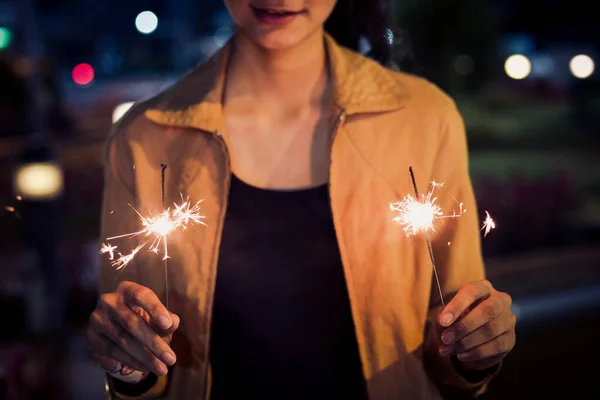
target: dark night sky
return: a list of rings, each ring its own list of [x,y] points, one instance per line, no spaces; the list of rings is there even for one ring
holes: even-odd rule
[[[214,17],[217,12],[225,10],[223,0],[36,0],[45,43],[52,51],[57,58],[63,60],[68,64],[89,58],[93,51],[96,39],[104,35],[112,37],[124,48],[131,46],[138,48],[147,48],[151,54],[155,54],[162,46],[161,41],[168,41],[170,30],[169,24],[160,23],[156,34],[147,37],[141,36],[135,29],[133,22],[137,13],[143,10],[153,10],[159,17],[159,21],[167,21],[173,14],[172,5],[178,2],[184,11],[182,18],[189,18],[194,35],[212,34],[217,28]],[[498,17],[500,24],[500,31],[504,33],[522,32],[533,34],[538,47],[544,47],[548,44],[582,42],[600,45],[600,27],[596,14],[591,11],[591,5],[586,5],[585,0],[479,0],[493,11]],[[444,4],[441,8],[449,9],[461,0],[403,0],[409,2],[426,1],[430,4]],[[0,0],[0,4],[9,4],[18,0]]]
[[[503,30],[508,32],[519,31],[528,31],[536,34],[547,35],[557,39],[564,36],[575,39],[588,37],[588,33],[598,32],[598,21],[597,14],[591,11],[591,2],[587,0],[486,0],[496,9],[501,9]],[[92,7],[97,9],[97,16],[110,15],[114,19],[120,20],[119,14],[124,15],[134,14],[141,9],[151,9],[159,14],[168,13],[168,5],[172,0],[102,0],[37,0],[40,13],[45,14],[81,9],[84,4],[86,8]],[[196,18],[198,25],[208,25],[207,19],[214,12],[224,8],[222,0],[183,0]]]

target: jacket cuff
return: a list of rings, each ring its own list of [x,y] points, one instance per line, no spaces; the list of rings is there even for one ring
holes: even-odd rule
[[[168,382],[168,375],[162,376],[158,376],[150,373],[149,376],[139,383],[135,384],[131,384],[120,381],[108,375],[105,375],[105,387],[108,400],[152,400],[160,398],[165,392]]]

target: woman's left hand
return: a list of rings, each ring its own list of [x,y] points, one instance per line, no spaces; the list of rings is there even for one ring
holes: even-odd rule
[[[449,303],[445,306],[438,319],[439,324],[443,327],[441,338],[443,344],[439,349],[441,356],[449,356],[456,355],[459,361],[465,369],[483,371],[498,364],[513,348],[515,344],[515,333],[516,317],[511,310],[512,299],[508,294],[495,290],[489,281],[484,280],[469,283],[463,286]]]

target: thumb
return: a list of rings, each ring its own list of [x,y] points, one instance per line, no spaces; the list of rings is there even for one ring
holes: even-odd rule
[[[154,331],[158,333],[160,336],[164,338],[169,337],[179,328],[180,322],[180,318],[175,314],[171,312],[169,312],[170,316],[172,320],[172,324],[168,329],[164,329],[160,327],[156,324],[152,320],[149,322]]]
[[[172,324],[170,328],[164,331],[170,335],[178,329],[180,324],[180,320],[179,316],[171,312],[170,311],[170,315],[172,319]]]

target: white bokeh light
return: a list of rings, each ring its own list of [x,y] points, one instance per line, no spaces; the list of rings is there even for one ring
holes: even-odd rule
[[[153,12],[149,11],[144,11],[139,13],[135,20],[135,24],[136,28],[140,33],[145,34],[149,34],[153,32],[157,29],[158,23],[158,18]]]
[[[595,67],[594,62],[590,56],[582,54],[576,56],[572,58],[569,65],[571,73],[576,77],[582,79],[587,78],[593,74]]]
[[[123,117],[129,110],[134,104],[134,102],[126,102],[121,104],[120,104],[116,107],[115,108],[112,115],[112,122],[115,123]]]
[[[504,65],[506,74],[511,78],[518,80],[526,78],[530,74],[531,70],[531,63],[528,58],[523,55],[518,54],[508,57]]]
[[[42,163],[35,163],[23,165],[16,171],[14,184],[16,193],[27,199],[41,200],[42,199],[50,199],[58,197],[62,191],[63,187],[63,176],[61,168],[56,163],[44,162]]]

